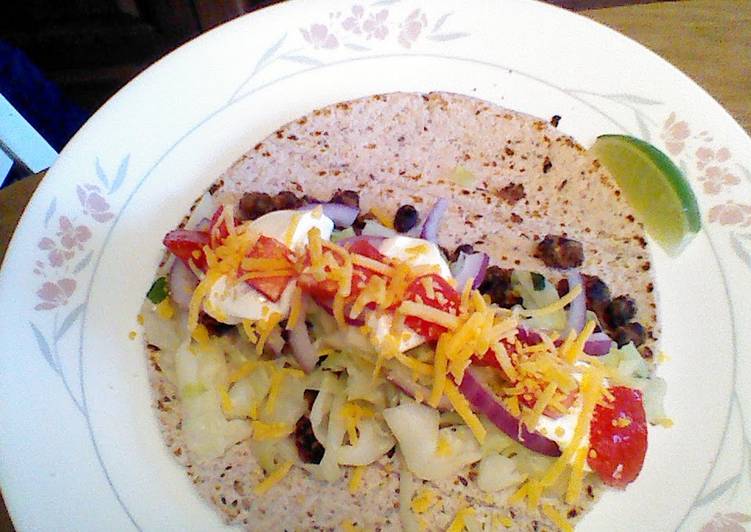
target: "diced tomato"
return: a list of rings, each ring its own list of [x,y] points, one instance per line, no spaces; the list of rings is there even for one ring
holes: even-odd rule
[[[298,284],[303,292],[310,294],[313,298],[329,299],[333,299],[339,287],[339,282],[329,279],[325,279],[321,281],[316,280],[312,273],[307,273],[307,272],[300,275],[298,279]]]
[[[345,248],[352,253],[358,254],[380,262],[384,262],[386,257],[379,252],[373,245],[364,238],[359,238],[345,245]]]
[[[420,301],[426,305],[448,313],[457,314],[461,301],[461,295],[441,277],[434,273],[414,279],[405,291],[405,300]],[[436,341],[441,334],[446,331],[445,327],[415,316],[407,316],[404,323],[430,341]],[[433,287],[433,297],[428,297],[428,293],[423,285],[423,278],[429,278]]]
[[[607,407],[596,405],[590,429],[590,452],[586,462],[601,478],[606,485],[622,488],[636,479],[642,468],[647,448],[647,429],[646,416],[640,391],[625,387],[614,387],[609,390],[615,399]]]
[[[290,250],[276,239],[270,238],[262,235],[248,253],[246,257],[253,258],[280,259],[285,261],[291,269],[293,265],[293,258]],[[249,279],[246,281],[249,285],[259,291],[270,300],[276,302],[284,291],[293,276],[274,276],[261,278]]]
[[[220,205],[212,216],[209,226],[209,233],[211,241],[211,247],[214,248],[220,245],[223,240],[229,235],[229,232],[225,221],[222,221],[221,225],[215,229],[220,217],[224,210],[224,206]],[[234,220],[235,227],[241,222],[238,220]]]
[[[299,279],[299,284],[303,291],[320,300],[324,300],[333,299],[339,288],[339,282],[329,279],[325,279],[321,281],[317,281],[311,273],[303,273]],[[380,274],[369,269],[358,265],[354,265],[352,277],[350,295],[347,300],[351,302],[358,296],[367,285],[370,279],[374,276],[380,276]],[[377,261],[384,261],[385,257],[373,246],[365,240],[356,240],[344,247],[351,253],[361,255]],[[344,262],[337,255],[336,260],[340,265]],[[306,257],[306,265],[310,265],[310,258]]]
[[[209,236],[208,232],[204,231],[177,229],[166,234],[162,242],[170,252],[189,266],[190,261],[197,267],[202,270],[206,270],[206,258],[202,248],[209,244]]]

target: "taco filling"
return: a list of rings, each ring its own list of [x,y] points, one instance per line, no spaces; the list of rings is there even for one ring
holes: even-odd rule
[[[359,191],[338,189],[329,197],[309,197],[296,190],[246,192],[233,201],[221,201],[207,192],[182,227],[167,233],[163,241],[168,252],[142,310],[156,381],[158,409],[180,417],[167,441],[198,485],[222,464],[213,501],[225,507],[231,520],[244,515],[246,527],[259,525],[247,516],[306,512],[309,522],[325,527],[484,530],[545,525],[569,530],[604,486],[623,489],[639,476],[648,446],[648,424],[669,424],[661,407],[665,383],[654,375],[652,329],[640,324],[637,300],[628,293],[617,293],[595,274],[585,273],[586,247],[569,233],[540,235],[522,262],[539,268],[507,267],[516,257],[499,261],[472,240],[447,250],[439,244],[452,201],[442,198],[429,205],[405,203],[396,208],[372,203],[361,208]],[[373,509],[398,516],[379,521],[345,508],[336,516],[319,513],[325,498],[365,498]],[[291,477],[304,480],[307,493],[297,497],[298,511],[279,503]],[[225,489],[231,477],[235,498],[228,500]],[[468,179],[459,168],[453,179]],[[519,191],[506,187],[512,201]]]

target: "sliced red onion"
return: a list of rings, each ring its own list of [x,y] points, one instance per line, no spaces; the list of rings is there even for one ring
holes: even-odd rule
[[[388,238],[393,237],[399,235],[396,231],[388,228],[377,222],[373,220],[366,220],[363,228],[360,235],[367,236],[371,236]]]
[[[462,252],[455,263],[457,272],[453,271],[453,264],[452,271],[455,277],[457,290],[461,291],[469,279],[473,279],[472,288],[477,289],[482,282],[489,264],[489,257],[487,254],[480,252],[470,254],[466,254]]]
[[[312,296],[314,302],[325,311],[332,316],[334,316],[333,305],[333,300],[321,297]],[[344,309],[344,314],[345,322],[350,325],[357,326],[361,326],[365,324],[364,319],[359,317],[357,318],[351,318],[349,315],[350,305],[346,305]]]
[[[577,333],[581,332],[585,325],[586,317],[586,299],[584,291],[583,280],[581,274],[576,270],[570,270],[566,272],[566,278],[568,282],[569,291],[573,290],[576,286],[580,286],[582,289],[579,295],[574,298],[569,307],[567,325],[567,332],[573,330]]]
[[[427,401],[431,393],[429,389],[422,385],[416,382],[408,376],[401,372],[390,369],[385,378],[393,384],[403,392],[416,400],[418,395],[422,397],[423,401]],[[448,399],[444,396],[442,396],[436,408],[442,412],[450,411],[452,407]]]
[[[600,356],[608,354],[612,346],[613,342],[611,338],[604,332],[596,332],[591,335],[585,343],[583,347],[584,352],[592,356]]]
[[[170,294],[174,302],[182,309],[188,309],[193,293],[199,282],[195,274],[184,264],[182,260],[176,258],[174,261],[169,273],[169,278]]]
[[[433,242],[437,242],[438,230],[442,218],[449,205],[448,199],[440,198],[433,206],[426,218],[420,233],[420,237]]]
[[[532,451],[554,457],[560,456],[561,452],[556,442],[536,432],[530,432],[519,420],[506,410],[504,406],[496,397],[494,393],[485,387],[471,367],[466,369],[459,389],[472,406],[475,411],[486,416],[496,426],[510,437]]]
[[[338,203],[312,203],[302,207],[301,210],[310,210],[318,206],[321,206],[325,215],[332,220],[337,227],[349,227],[353,224],[360,212],[360,208]]]
[[[304,319],[299,319],[294,328],[289,331],[289,342],[292,353],[302,369],[309,374],[315,367],[318,360],[318,356],[312,342]]]
[[[521,327],[517,327],[517,336],[522,343],[526,345],[534,345],[538,344],[542,342],[542,337],[536,332],[532,330]]]

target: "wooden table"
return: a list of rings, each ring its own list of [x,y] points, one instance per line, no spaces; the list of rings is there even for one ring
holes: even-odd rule
[[[650,48],[685,72],[725,106],[747,132],[751,132],[751,23],[751,0],[686,0],[678,2],[665,2],[588,10],[581,13],[621,32]],[[2,260],[12,233],[24,208],[42,177],[39,173],[0,191],[0,260]],[[0,531],[13,529],[0,501]]]

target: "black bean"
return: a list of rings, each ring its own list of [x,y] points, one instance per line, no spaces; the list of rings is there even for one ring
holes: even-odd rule
[[[404,233],[416,226],[419,217],[417,211],[414,206],[407,204],[399,207],[394,216],[394,228],[399,232]]]
[[[583,281],[586,299],[587,299],[587,308],[596,312],[598,308],[602,307],[603,309],[610,303],[611,294],[607,285],[598,276],[588,275],[583,275]]]
[[[275,210],[274,201],[270,195],[262,192],[250,192],[243,195],[239,203],[239,210],[245,219],[253,220]]]
[[[280,191],[273,199],[275,210],[280,210],[297,209],[303,205],[303,200],[297,197],[293,192],[289,191]]]
[[[610,302],[610,291],[606,284],[597,276],[583,274],[582,277],[587,309],[593,311],[604,324],[607,324],[605,316],[605,310]],[[562,297],[569,291],[567,279],[563,278],[558,282],[557,287],[558,294]]]
[[[199,323],[203,324],[211,336],[221,336],[236,328],[236,326],[224,323],[218,321],[208,314],[204,312],[200,312],[198,318]]]
[[[331,196],[330,202],[337,203],[357,208],[359,208],[359,195],[356,191],[350,190],[343,190],[339,189]]]
[[[490,296],[492,302],[504,308],[509,308],[516,304],[520,304],[523,300],[512,288],[511,278],[512,270],[508,269],[504,269],[497,266],[490,266],[487,270],[484,278],[478,290],[482,293]]]
[[[615,298],[609,303],[605,309],[605,317],[607,324],[611,327],[616,328],[626,324],[635,316],[637,308],[635,302],[631,297],[624,295]]]
[[[303,463],[311,463],[316,464],[320,463],[326,450],[316,438],[313,432],[311,422],[307,416],[302,416],[296,423],[294,434],[294,439],[298,454]]]
[[[461,253],[467,254],[471,254],[475,252],[474,247],[470,244],[461,244],[456,248],[452,254],[447,255],[450,262],[455,262],[459,257]]]
[[[540,259],[549,267],[562,269],[566,269],[581,266],[584,257],[582,244],[577,241],[557,235],[546,235],[545,239],[539,242],[534,256]]]
[[[631,342],[637,347],[643,344],[646,339],[646,332],[643,326],[637,322],[631,322],[616,328],[613,332],[612,338],[617,344],[619,348]]]
[[[364,228],[366,220],[372,220],[376,219],[374,215],[369,212],[365,213],[360,213],[357,217],[352,225],[353,229],[357,235],[360,235],[363,228]]]

